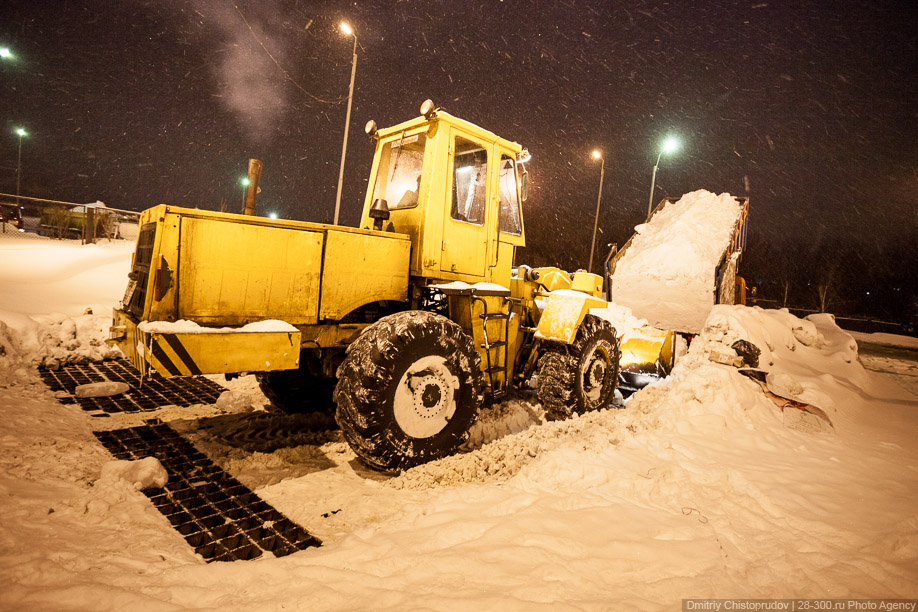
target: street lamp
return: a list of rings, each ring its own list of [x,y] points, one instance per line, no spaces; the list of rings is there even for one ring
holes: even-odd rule
[[[589,261],[588,272],[592,272],[592,267],[598,223],[598,218],[600,207],[604,174],[604,158],[603,158],[600,150],[594,150],[592,154],[593,158],[601,160],[601,170],[596,210],[594,221],[594,227]]]
[[[0,47],[0,59],[10,59],[14,56],[8,47]]]
[[[20,194],[21,172],[21,161],[22,139],[23,137],[28,135],[25,129],[20,127],[15,129],[15,133],[19,136],[17,169],[16,178],[17,176],[16,186],[17,206],[20,206],[19,198]]]
[[[355,32],[346,22],[341,22],[340,27],[341,31],[346,35],[354,37],[352,65],[347,111],[338,182],[335,209],[333,225],[338,225],[339,219],[340,207],[347,142],[353,95],[356,70],[357,56],[357,38]]]
[[[669,154],[674,152],[680,148],[680,142],[675,136],[670,136],[664,141],[654,167],[653,172],[649,201],[648,206],[647,219],[649,219],[652,210],[655,181],[655,177],[659,166],[660,159],[664,153]]]

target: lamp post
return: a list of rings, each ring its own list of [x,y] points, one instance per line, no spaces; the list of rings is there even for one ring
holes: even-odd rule
[[[19,127],[15,129],[15,133],[19,136],[18,151],[18,156],[16,178],[16,185],[17,207],[20,203],[19,197],[20,195],[21,173],[21,161],[22,139],[23,137],[28,135],[24,128]]]
[[[340,167],[333,224],[338,226],[339,218],[341,197],[348,135],[355,79],[357,58],[357,38],[355,32],[346,22],[342,22],[340,26],[343,33],[347,35],[352,35],[354,39],[351,75],[348,100]]]
[[[662,146],[653,169],[652,180],[647,215],[647,219],[649,219],[651,213],[653,202],[653,196],[655,184],[655,178],[661,157],[665,153],[672,153],[679,149],[680,143],[676,137],[670,135],[664,142]]]
[[[593,158],[601,160],[601,170],[596,210],[595,216],[589,263],[587,271],[591,273],[595,246],[596,236],[598,224],[598,218],[600,207],[604,174],[604,158],[603,158],[600,150],[594,150],[592,154]]]

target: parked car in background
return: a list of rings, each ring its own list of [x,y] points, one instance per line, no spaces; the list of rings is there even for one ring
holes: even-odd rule
[[[24,223],[20,206],[14,203],[0,203],[0,222],[4,225],[3,229],[5,230],[11,226],[15,227],[16,230],[23,231]]]

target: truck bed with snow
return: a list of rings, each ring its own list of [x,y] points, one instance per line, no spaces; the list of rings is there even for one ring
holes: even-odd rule
[[[631,308],[635,315],[644,318],[652,325],[661,329],[693,334],[701,330],[714,304],[733,304],[737,265],[745,246],[749,197],[735,197],[725,193],[716,195],[703,189],[675,198],[665,198],[654,210],[648,221],[635,227],[636,233],[611,261],[607,273],[612,302]]]

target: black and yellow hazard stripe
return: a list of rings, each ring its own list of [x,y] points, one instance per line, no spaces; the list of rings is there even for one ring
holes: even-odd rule
[[[164,374],[168,373],[168,376],[180,376],[199,375],[203,373],[175,334],[154,334],[150,342],[154,368]]]

